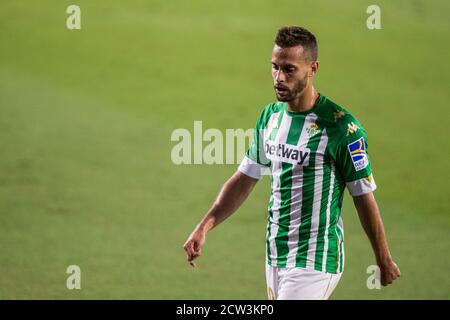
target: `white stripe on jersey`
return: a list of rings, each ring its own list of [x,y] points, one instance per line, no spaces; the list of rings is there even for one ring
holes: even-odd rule
[[[338,223],[336,225],[337,227],[340,231],[342,235],[342,239],[339,235],[339,233],[337,233],[337,235],[339,239],[339,244],[338,246],[339,258],[342,254],[342,266],[340,266],[340,259],[341,261],[340,257],[337,262],[337,270],[335,270],[339,273],[341,269],[343,270],[345,258],[343,244],[344,238],[343,240],[344,235],[343,226],[343,222],[342,217],[339,217]]]
[[[269,244],[270,244],[270,252],[272,261],[272,265],[277,265],[277,250],[275,240],[278,230],[278,226],[280,213],[279,209],[281,204],[280,181],[280,177],[282,169],[282,161],[274,159],[272,163],[273,195],[272,216]],[[285,114],[281,118],[281,123],[275,138],[275,144],[286,143],[287,137],[290,129],[291,123],[292,118]]]
[[[299,165],[297,166],[293,166],[292,172],[291,189],[291,197],[290,220],[288,235],[288,246],[287,267],[294,267],[296,262],[296,256],[299,248],[298,244],[299,238],[299,231],[301,219],[302,201],[303,171],[303,166]],[[304,124],[297,145],[300,148],[306,149],[310,137],[306,130],[308,128],[316,121],[318,115],[311,113],[305,117]]]
[[[315,257],[317,240],[319,224],[320,220],[320,214],[322,191],[323,177],[324,157],[325,149],[327,145],[328,141],[328,137],[325,129],[323,129],[322,135],[317,149],[315,161],[315,169],[314,188],[313,203],[311,221],[310,235],[308,247],[307,260],[307,266],[314,268],[315,262]]]
[[[272,113],[266,126],[263,131],[263,141],[269,139],[269,136],[273,129],[277,126],[279,117],[281,113],[279,110],[278,112],[274,113]]]

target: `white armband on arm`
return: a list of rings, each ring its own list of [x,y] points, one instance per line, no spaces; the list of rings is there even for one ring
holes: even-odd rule
[[[374,179],[372,175],[368,177],[346,183],[347,186],[351,195],[354,196],[358,196],[374,191],[377,187]]]
[[[258,180],[261,179],[262,173],[265,168],[266,170],[266,167],[254,161],[246,156],[245,156],[239,166],[238,170],[246,175],[250,177]]]

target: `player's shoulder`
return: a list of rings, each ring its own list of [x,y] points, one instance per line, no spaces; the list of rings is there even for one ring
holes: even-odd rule
[[[258,122],[261,126],[265,126],[271,117],[272,115],[277,114],[281,111],[283,106],[281,102],[275,101],[271,101],[273,102],[268,103],[262,110],[259,117]]]
[[[359,131],[365,134],[365,131],[359,120],[349,111],[346,108],[330,99],[330,98],[326,96],[321,97],[322,100],[320,106],[317,111],[318,118],[318,122],[329,131],[333,133],[333,135],[340,136],[347,135],[345,136],[352,135]]]
[[[276,113],[281,111],[283,106],[283,103],[278,101],[272,101],[265,106],[262,111],[262,114],[271,116],[271,114]]]

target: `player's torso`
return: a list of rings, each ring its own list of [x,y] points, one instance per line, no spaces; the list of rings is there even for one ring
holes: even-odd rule
[[[317,183],[323,175],[324,171],[332,169],[333,161],[332,156],[336,143],[333,133],[333,128],[328,125],[329,121],[324,121],[321,116],[314,112],[304,113],[294,113],[287,111],[286,105],[282,105],[277,111],[271,114],[263,133],[263,155],[271,164],[271,169],[273,177],[282,176],[287,179],[280,181],[280,185],[273,185],[274,188],[279,187],[284,187],[285,181],[299,176],[305,192],[309,191],[314,192],[313,187],[308,188],[308,185]]]
[[[268,251],[268,260],[272,265],[285,266],[309,266],[322,270],[335,270],[336,266],[326,262],[338,259],[338,249],[332,249],[338,246],[338,233],[336,227],[340,218],[340,209],[344,184],[334,162],[338,138],[333,117],[334,105],[322,104],[321,109],[315,108],[309,113],[292,113],[288,111],[285,104],[279,104],[269,116],[262,134],[263,155],[270,163],[272,178],[272,190],[269,205],[269,219],[267,239]],[[332,244],[328,250],[328,243]]]

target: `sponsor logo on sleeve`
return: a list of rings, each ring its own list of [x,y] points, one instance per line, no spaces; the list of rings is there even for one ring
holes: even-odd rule
[[[348,150],[351,156],[351,157],[355,170],[358,171],[362,170],[367,167],[369,163],[365,148],[365,144],[364,139],[362,136],[361,138],[349,144],[348,145]]]

